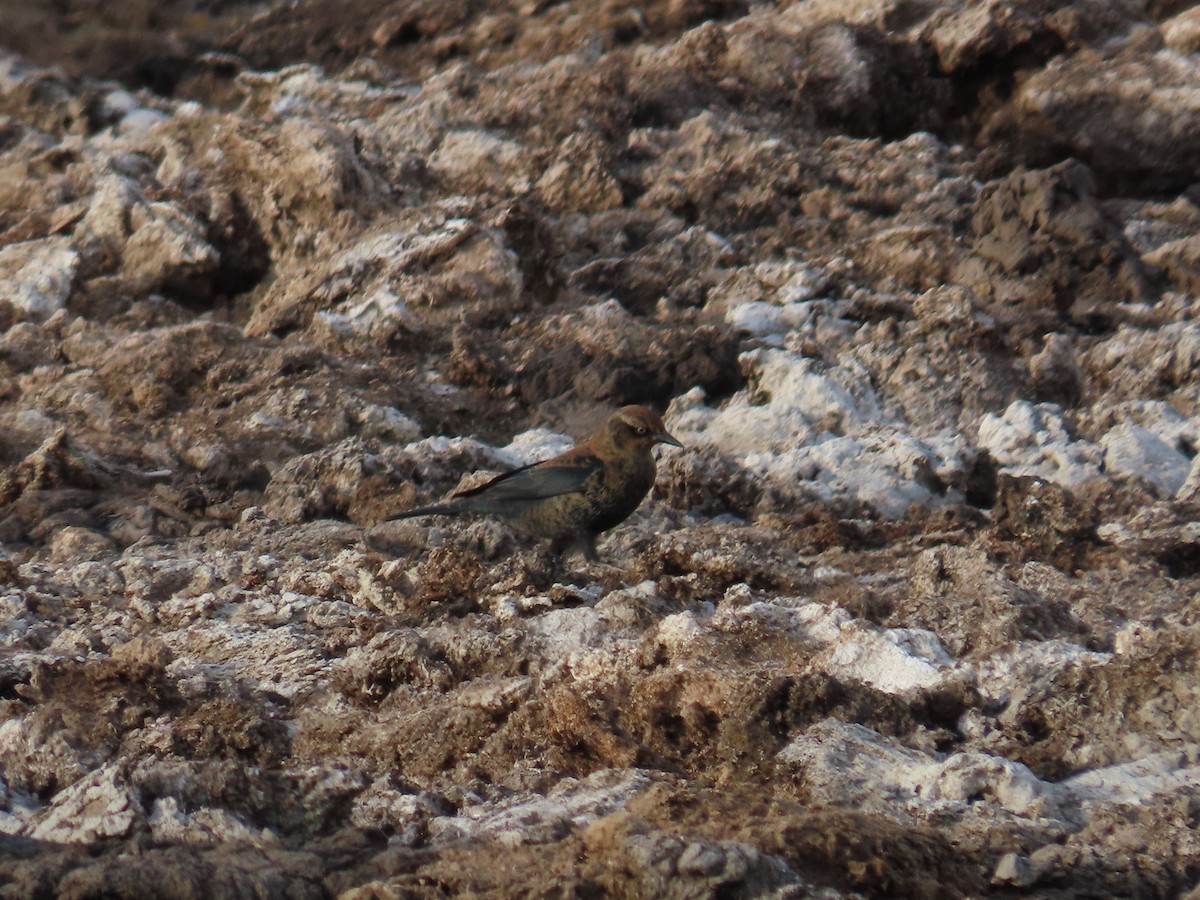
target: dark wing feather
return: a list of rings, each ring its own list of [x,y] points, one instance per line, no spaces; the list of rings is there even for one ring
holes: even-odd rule
[[[568,454],[553,459],[524,466],[503,474],[477,487],[454,494],[454,499],[473,498],[498,502],[532,501],[582,491],[587,480],[601,468],[601,460],[589,454]]]

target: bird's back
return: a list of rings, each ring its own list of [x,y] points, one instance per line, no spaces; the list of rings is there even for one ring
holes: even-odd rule
[[[635,510],[652,486],[655,472],[653,458],[647,454],[643,456],[602,460],[590,455],[580,455],[576,464],[586,467],[587,474],[576,491],[530,501],[507,501],[506,517],[511,519],[516,527],[530,534],[553,540],[559,540],[587,534],[597,535],[619,524]],[[562,465],[563,461],[555,460],[555,465]]]

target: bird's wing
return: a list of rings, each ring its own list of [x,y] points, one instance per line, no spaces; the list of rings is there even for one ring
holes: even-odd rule
[[[500,502],[538,500],[565,494],[581,492],[588,478],[601,469],[601,460],[590,454],[568,454],[547,461],[527,465],[503,474],[479,486],[453,494],[454,498],[477,498]]]

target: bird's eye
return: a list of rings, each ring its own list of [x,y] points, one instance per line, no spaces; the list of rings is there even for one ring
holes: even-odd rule
[[[647,432],[647,428],[639,426],[635,430],[636,435],[645,435]]]

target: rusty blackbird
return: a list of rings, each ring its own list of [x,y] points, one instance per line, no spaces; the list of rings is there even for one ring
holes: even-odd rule
[[[682,447],[679,441],[667,432],[659,415],[643,406],[626,406],[613,413],[599,430],[564,454],[501,474],[482,485],[455,493],[447,501],[391,515],[389,520],[429,515],[490,515],[509,521],[519,530],[531,536],[551,540],[551,551],[558,556],[573,548],[580,549],[588,562],[597,562],[596,541],[599,535],[625,520],[635,510],[652,487],[656,472],[652,446],[661,443]]]

